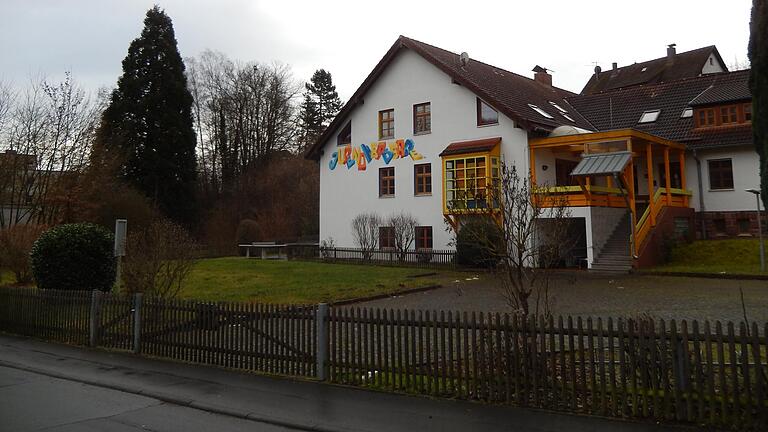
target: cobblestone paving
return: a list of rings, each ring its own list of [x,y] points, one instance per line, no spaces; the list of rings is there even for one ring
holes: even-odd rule
[[[733,321],[743,321],[743,314],[739,287],[743,289],[748,319],[762,324],[768,321],[768,281],[715,279],[642,275],[612,276],[599,276],[578,272],[559,273],[552,278],[550,290],[554,315],[567,315],[589,317],[628,317],[646,313],[658,318],[669,319],[687,319]],[[360,303],[352,306],[394,308],[505,312],[512,310],[507,305],[499,283],[486,273],[464,273],[461,278],[444,282],[444,287],[434,290]]]

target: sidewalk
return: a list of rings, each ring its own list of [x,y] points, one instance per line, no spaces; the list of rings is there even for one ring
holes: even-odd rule
[[[60,378],[151,397],[169,403],[295,429],[314,431],[511,431],[642,431],[687,430],[691,428],[674,427],[554,413],[520,408],[496,406],[460,401],[441,400],[384,393],[286,378],[276,378],[236,372],[220,369],[144,358],[127,354],[113,353],[42,342],[14,336],[0,335],[0,365]]]

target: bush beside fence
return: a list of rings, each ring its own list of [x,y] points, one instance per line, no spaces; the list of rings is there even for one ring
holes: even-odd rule
[[[252,371],[317,378],[333,382],[387,390],[598,415],[759,430],[768,426],[768,326],[705,322],[563,318],[545,320],[508,315],[316,306],[281,306],[246,303],[210,303],[182,300],[163,300],[85,292],[65,292],[4,288],[0,290],[0,330],[69,343],[128,350],[153,356]]]

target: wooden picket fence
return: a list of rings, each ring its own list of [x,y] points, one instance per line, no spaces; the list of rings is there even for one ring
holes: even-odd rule
[[[332,310],[329,318],[330,348],[329,377],[333,382],[443,397],[478,400],[605,416],[687,422],[705,425],[758,429],[768,426],[767,367],[768,325],[760,329],[754,322],[749,330],[742,323],[736,332],[734,324],[679,322],[558,318],[546,320],[533,318],[526,320],[513,315],[349,308]]]
[[[315,308],[310,306],[263,305],[251,303],[211,303],[183,300],[146,300],[142,306],[141,320],[140,352],[152,356],[245,370],[295,376],[314,377],[316,373],[315,344]]]
[[[380,249],[368,251],[357,248],[321,248],[319,250],[319,256],[322,261],[367,264],[402,266],[408,266],[422,268],[456,268],[456,252],[451,250],[439,250],[435,249],[413,250],[402,252],[398,252],[392,249]]]
[[[0,288],[0,331],[64,342],[132,351],[139,354],[250,371],[324,379],[333,382],[385,390],[596,415],[755,430],[768,429],[768,325],[686,321],[561,318],[554,319],[524,318],[516,315],[317,306],[288,306],[153,299],[97,293]]]

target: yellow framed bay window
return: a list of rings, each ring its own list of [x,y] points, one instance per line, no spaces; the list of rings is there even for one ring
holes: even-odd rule
[[[452,144],[441,154],[443,173],[443,214],[470,213],[498,206],[493,202],[497,195],[492,192],[491,187],[498,185],[500,172],[499,138],[497,139]]]

